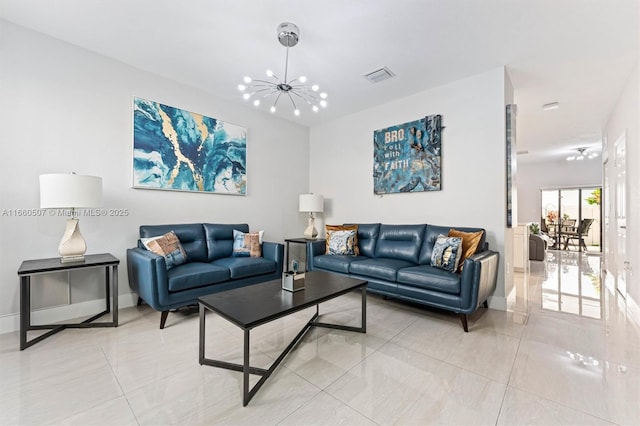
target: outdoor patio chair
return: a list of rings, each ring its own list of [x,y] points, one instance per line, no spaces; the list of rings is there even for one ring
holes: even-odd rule
[[[577,240],[577,244],[579,248],[583,248],[585,252],[587,249],[584,239],[588,236],[589,229],[594,221],[594,219],[582,219],[579,225],[575,231],[563,233],[564,245],[564,250],[567,250],[570,240]],[[571,245],[576,245],[575,243]]]

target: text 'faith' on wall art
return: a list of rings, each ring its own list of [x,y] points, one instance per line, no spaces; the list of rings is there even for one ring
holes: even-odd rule
[[[418,120],[374,131],[374,163],[373,167],[374,187],[374,194],[433,191],[441,190],[441,145],[442,119],[441,115],[431,115]]]

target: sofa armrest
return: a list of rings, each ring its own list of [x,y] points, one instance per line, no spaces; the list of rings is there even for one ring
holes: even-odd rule
[[[311,241],[306,243],[307,267],[308,271],[314,271],[314,265],[313,261],[315,256],[325,254],[326,250],[326,243],[323,239],[322,241]]]
[[[168,304],[168,281],[165,258],[147,250],[138,248],[132,248],[127,250],[127,269],[130,288],[134,290],[145,302],[158,311],[162,311],[166,310],[165,304]]]
[[[486,250],[465,259],[463,270],[461,276],[461,312],[469,314],[475,311],[479,305],[483,303],[495,289],[496,285],[499,260],[499,253],[491,250]]]
[[[284,261],[284,245],[280,243],[268,242],[263,242],[262,247],[263,258],[266,259],[275,261],[277,265],[276,270],[280,275],[283,271]]]

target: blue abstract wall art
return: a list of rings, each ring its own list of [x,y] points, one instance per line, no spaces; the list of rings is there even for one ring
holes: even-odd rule
[[[441,145],[442,119],[441,115],[431,115],[424,118],[410,122],[374,131],[374,162],[373,166],[374,188],[374,193],[379,195],[383,194],[431,191],[441,190]]]
[[[246,128],[231,124],[195,113],[136,97],[134,100],[133,187],[138,188],[246,195]]]

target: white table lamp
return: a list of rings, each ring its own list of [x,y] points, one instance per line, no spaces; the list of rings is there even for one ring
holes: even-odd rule
[[[45,209],[71,209],[71,218],[67,219],[66,229],[59,246],[59,251],[62,263],[84,260],[84,254],[86,250],[86,243],[80,232],[76,209],[98,207],[102,206],[102,177],[79,175],[73,174],[45,174],[39,176],[40,186],[40,208]]]
[[[323,212],[323,196],[315,194],[299,194],[299,212],[309,212],[308,225],[304,232],[304,237],[308,239],[316,239],[318,232],[315,226],[315,221],[314,212]]]

